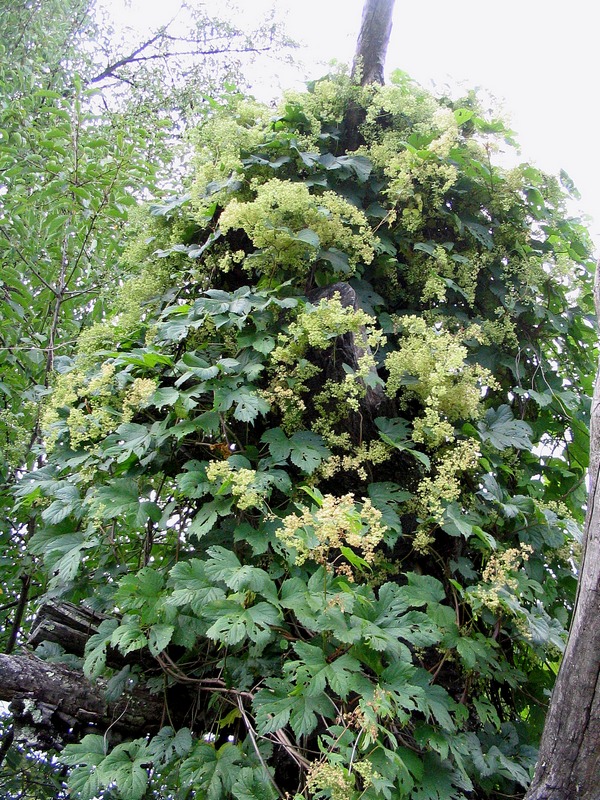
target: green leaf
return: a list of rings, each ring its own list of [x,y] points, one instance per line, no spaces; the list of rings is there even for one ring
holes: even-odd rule
[[[71,771],[68,778],[68,785],[71,797],[77,798],[77,800],[93,800],[100,795],[101,787],[99,776],[97,770],[86,767],[80,767]]]
[[[375,421],[380,437],[383,441],[399,450],[408,452],[415,458],[423,464],[428,471],[431,467],[431,463],[428,456],[414,448],[408,434],[408,425],[407,421],[401,418],[390,419],[382,417],[377,417]]]
[[[294,464],[307,474],[312,474],[322,461],[331,455],[331,451],[325,445],[321,436],[309,431],[300,431],[293,434],[290,440],[291,453],[290,456],[292,463]]]
[[[495,409],[490,409],[486,412],[484,420],[477,425],[480,436],[482,442],[490,442],[491,445],[499,450],[503,450],[509,447],[513,447],[517,449],[530,451],[533,447],[531,440],[532,432],[530,426],[522,420],[515,420],[510,406],[502,405]]]
[[[160,409],[164,406],[173,406],[178,400],[180,396],[180,392],[173,387],[163,387],[156,390],[150,398],[148,402],[156,407]]]
[[[58,757],[61,763],[71,766],[81,765],[96,766],[102,762],[106,755],[106,750],[107,744],[104,736],[97,734],[86,734],[79,742],[66,745]]]
[[[278,796],[276,791],[272,783],[265,775],[263,766],[260,769],[254,770],[250,768],[242,768],[232,788],[232,795],[235,800],[275,800]]]
[[[120,624],[113,632],[110,640],[111,644],[119,649],[123,655],[125,655],[145,647],[147,643],[145,634],[138,623],[134,621],[128,621]]]
[[[259,414],[266,415],[271,408],[268,402],[257,394],[247,389],[241,389],[231,396],[235,407],[233,414],[234,418],[242,422],[253,422]]]
[[[113,519],[123,514],[136,517],[139,509],[139,496],[137,482],[129,477],[112,481],[109,485],[98,488],[96,492],[93,504],[103,519]]]
[[[85,647],[85,658],[83,666],[83,670],[86,677],[91,680],[98,677],[104,670],[106,664],[107,648],[111,640],[112,635],[119,625],[119,621],[115,619],[102,620],[96,634],[92,634],[87,641]]]
[[[315,232],[310,229],[303,229],[298,232],[294,237],[296,240],[304,242],[308,244],[312,247],[316,249],[320,248],[320,241],[319,237]]]
[[[466,108],[460,108],[454,110],[454,116],[457,123],[460,126],[471,120],[474,115],[474,111],[470,109]]]
[[[270,454],[275,463],[285,462],[290,455],[292,446],[288,438],[281,428],[275,428],[266,431],[261,438],[261,442],[268,444]]]
[[[146,790],[149,780],[148,772],[144,765],[150,760],[145,740],[133,740],[116,746],[106,757],[97,768],[100,781],[106,786],[114,782],[122,796],[128,800],[141,800]]]
[[[223,581],[227,586],[235,591],[248,590],[259,593],[273,601],[277,602],[277,587],[266,571],[260,568],[249,565],[242,565],[234,553],[220,546],[213,546],[206,551],[210,558],[204,565],[204,572],[211,581]]]
[[[253,703],[257,731],[264,736],[281,729],[287,725],[296,701],[295,697],[289,696],[293,688],[289,682],[278,678],[266,678],[265,683],[265,688],[261,688],[255,695]]]
[[[72,485],[64,485],[55,492],[56,499],[42,512],[42,519],[49,524],[56,525],[68,518],[71,514],[76,513],[81,509],[81,500],[78,488]]]
[[[160,624],[152,625],[149,631],[148,646],[151,654],[156,657],[165,649],[171,640],[175,629],[173,625]]]

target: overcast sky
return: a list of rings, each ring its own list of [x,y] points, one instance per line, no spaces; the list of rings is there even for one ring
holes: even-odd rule
[[[597,5],[591,0],[504,0],[500,3],[481,0],[423,0],[409,2],[396,0],[392,35],[387,57],[387,72],[401,68],[427,88],[448,84],[481,87],[496,96],[517,135],[523,158],[554,174],[563,169],[573,178],[582,195],[581,210],[594,219],[590,226],[600,252],[600,149],[598,141],[600,58]],[[277,16],[284,21],[289,35],[305,46],[298,54],[305,60],[307,78],[319,77],[330,60],[351,62],[361,17],[363,0],[276,0]],[[130,20],[166,19],[176,5],[158,0],[130,0]],[[262,81],[268,73],[272,86],[285,88],[298,77],[273,60],[266,63]],[[269,0],[236,0],[243,19],[255,18],[273,3]],[[217,0],[206,0],[205,5],[217,14],[223,4]],[[113,9],[127,0],[110,0]]]

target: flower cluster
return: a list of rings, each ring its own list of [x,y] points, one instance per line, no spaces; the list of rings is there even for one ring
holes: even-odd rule
[[[436,473],[434,477],[427,476],[419,484],[417,495],[418,510],[421,516],[441,521],[444,504],[454,501],[459,499],[461,491],[461,474],[473,469],[477,466],[480,457],[479,442],[471,438],[458,441],[446,449],[436,463]]]
[[[439,446],[454,439],[454,427],[451,423],[461,420],[476,419],[481,415],[482,387],[495,385],[494,379],[488,370],[478,365],[465,364],[468,352],[462,341],[473,334],[473,329],[463,334],[452,334],[438,326],[432,327],[423,318],[410,316],[402,319],[402,325],[406,334],[401,341],[399,349],[389,354],[386,359],[386,366],[389,372],[386,390],[390,397],[401,391],[401,403],[405,404],[412,398],[418,398],[425,408],[423,416],[416,419],[414,425],[413,440],[434,447]]]
[[[272,378],[269,386],[262,395],[282,413],[282,428],[288,433],[300,428],[306,405],[301,396],[308,391],[307,382],[322,370],[305,357],[310,348],[325,350],[334,345],[336,339],[347,334],[358,337],[361,354],[355,369],[348,368],[343,382],[326,380],[321,390],[312,398],[319,415],[312,429],[325,437],[329,444],[333,444],[334,425],[337,420],[335,407],[341,416],[346,419],[348,407],[358,410],[359,402],[366,394],[368,382],[375,369],[374,349],[385,343],[385,335],[375,328],[375,320],[363,310],[343,305],[338,294],[322,300],[316,305],[307,304],[288,328],[287,332],[279,334],[277,347],[271,352],[272,368]]]
[[[273,359],[285,363],[292,363],[304,354],[309,347],[325,349],[331,346],[336,338],[348,333],[359,335],[365,347],[375,348],[386,341],[382,333],[375,328],[375,320],[364,311],[342,304],[339,294],[334,294],[331,298],[322,300],[315,306],[309,304],[301,311],[296,320],[289,325],[287,334],[280,334],[278,347],[273,351]]]
[[[518,574],[521,568],[522,563],[528,561],[534,549],[529,545],[521,544],[519,548],[509,548],[502,552],[496,553],[491,556],[482,574],[482,583],[470,589],[470,597],[478,605],[486,607],[494,613],[508,610],[506,599],[506,593],[515,593],[519,587]]]
[[[253,469],[233,467],[229,461],[211,461],[206,468],[206,478],[211,483],[217,484],[219,493],[224,494],[230,493],[235,499],[235,503],[241,511],[252,507],[260,507],[269,493],[269,483]]]
[[[157,380],[149,378],[136,378],[128,389],[123,401],[123,413],[122,418],[124,422],[130,421],[138,409],[144,407],[157,388]]]
[[[321,761],[312,763],[307,776],[307,787],[312,794],[325,790],[329,792],[329,797],[333,800],[352,800],[354,793],[353,789],[354,782],[348,771],[339,764],[333,764],[328,761]]]
[[[351,273],[359,262],[370,264],[374,255],[375,240],[365,214],[335,192],[328,191],[318,196],[312,195],[304,183],[272,179],[256,187],[256,196],[252,201],[243,202],[235,198],[228,203],[220,218],[220,228],[223,233],[233,229],[243,229],[261,253],[252,255],[251,266],[265,272],[283,268],[295,276],[305,276],[322,251],[334,247],[346,254]]]
[[[368,565],[373,563],[375,556],[375,550],[382,540],[387,528],[382,522],[382,513],[374,507],[369,499],[363,499],[360,504],[356,503],[352,494],[348,494],[338,497],[327,494],[321,497],[317,508],[299,507],[299,514],[291,514],[283,519],[282,527],[278,529],[276,535],[284,544],[295,552],[295,564],[303,564],[309,557],[321,564],[334,567],[337,572],[346,574],[349,579],[353,579],[352,571],[347,563],[343,563],[338,552],[340,548],[349,547]]]
[[[67,373],[58,375],[51,397],[42,417],[42,423],[47,448],[49,452],[55,447],[58,437],[58,425],[60,418],[67,412],[66,421],[72,448],[88,447],[111,433],[123,422],[130,422],[136,411],[144,406],[157,388],[157,380],[149,378],[136,378],[124,391],[118,384],[115,366],[112,362],[104,362],[97,373],[90,378],[84,370],[77,368]]]
[[[42,418],[42,427],[44,432],[47,451],[51,452],[56,445],[59,437],[57,424],[67,409],[66,422],[70,438],[70,447],[74,449],[96,442],[114,430],[122,419],[116,409],[111,408],[111,402],[118,392],[114,378],[115,368],[113,364],[105,362],[97,373],[89,382],[85,373],[78,369],[58,375],[54,389]]]

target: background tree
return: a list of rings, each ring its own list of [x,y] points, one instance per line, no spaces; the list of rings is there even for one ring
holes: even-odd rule
[[[495,147],[511,141],[510,132],[480,109],[474,97],[436,99],[397,72],[390,87],[359,86],[341,74],[316,82],[306,93],[287,95],[277,113],[235,93],[215,104],[195,135],[197,154],[191,191],[151,203],[127,230],[122,286],[107,313],[79,333],[76,353],[61,362],[42,413],[46,457],[17,484],[10,514],[32,534],[25,549],[55,610],[73,601],[90,633],[83,655],[47,641],[38,647],[32,674],[43,675],[48,663],[97,685],[95,716],[67,713],[42,687],[9,689],[14,719],[29,722],[28,735],[50,729],[73,796],[268,798],[288,793],[311,797],[495,798],[524,794],[575,591],[574,563],[584,500],[591,351],[595,343],[591,283],[593,271],[586,232],[564,212],[565,193],[557,181],[524,164],[509,171],[494,165]],[[162,711],[151,730],[115,730],[110,703],[134,707],[140,692],[151,692]],[[360,150],[346,152],[342,125],[352,104],[364,108]],[[1,662],[5,675],[22,655]]]
[[[28,3],[6,1],[0,11],[3,39],[0,49],[0,256],[2,260],[0,312],[3,322],[0,338],[1,389],[0,430],[3,444],[0,456],[0,538],[3,554],[1,621],[4,653],[12,653],[31,620],[29,601],[43,593],[46,579],[27,545],[36,528],[32,520],[23,521],[15,514],[12,488],[21,469],[44,462],[39,425],[41,410],[52,376],[72,354],[79,332],[103,316],[105,303],[126,272],[137,268],[123,264],[123,225],[137,198],[154,193],[158,184],[175,175],[186,123],[205,114],[209,95],[216,95],[226,81],[238,79],[244,49],[260,52],[276,44],[280,33],[270,23],[249,35],[200,13],[179,14],[189,22],[185,35],[173,29],[175,21],[149,36],[147,41],[118,40],[113,31],[101,23],[88,0],[45,0]],[[29,768],[23,792],[33,791],[38,777]],[[8,772],[23,781],[18,757]],[[208,82],[207,58],[214,66]],[[165,79],[167,63],[171,84]]]

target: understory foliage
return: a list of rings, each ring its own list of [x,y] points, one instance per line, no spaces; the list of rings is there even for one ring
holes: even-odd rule
[[[89,642],[82,667],[89,678],[108,675],[113,696],[137,682],[165,696],[165,726],[157,736],[116,743],[92,732],[62,751],[72,797],[256,799],[279,797],[424,800],[520,796],[527,785],[574,598],[587,452],[587,421],[594,359],[590,254],[586,232],[565,210],[569,185],[526,165],[501,168],[499,151],[512,145],[510,130],[482,112],[475,98],[436,99],[398,72],[390,86],[359,89],[343,77],[327,78],[286,99],[277,112],[234,94],[197,130],[194,178],[188,190],[138,212],[123,259],[130,277],[119,286],[112,313],[82,330],[76,356],[60,359],[42,419],[48,456],[17,487],[19,519],[37,521],[28,552],[44,566],[48,594],[88,605],[110,616]],[[350,102],[367,109],[359,150],[345,152],[343,119]],[[170,703],[185,694],[190,710],[182,725],[170,724]],[[106,667],[110,647],[130,658],[121,670]]]

